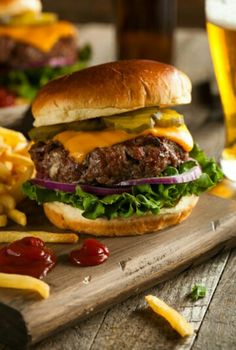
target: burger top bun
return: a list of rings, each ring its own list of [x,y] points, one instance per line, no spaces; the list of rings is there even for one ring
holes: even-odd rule
[[[13,16],[21,14],[28,11],[37,12],[41,12],[42,8],[42,3],[38,0],[1,0],[0,3],[0,17],[11,16]]]
[[[146,107],[156,106],[163,107],[189,103],[191,100],[191,83],[188,77],[183,73],[172,66],[158,62],[149,60],[123,60],[104,64],[88,68],[60,78],[50,82],[41,89],[33,103],[32,110],[35,120],[34,125],[36,127],[82,120],[87,119],[104,116],[108,116],[128,111]]]

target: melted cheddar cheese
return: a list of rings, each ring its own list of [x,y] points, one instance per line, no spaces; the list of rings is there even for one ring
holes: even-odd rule
[[[193,146],[193,140],[191,135],[185,124],[179,127],[170,127],[164,128],[156,127],[151,129],[147,129],[143,132],[139,133],[128,133],[124,131],[120,130],[112,130],[106,129],[102,131],[94,131],[90,132],[78,131],[67,131],[60,133],[53,138],[63,144],[64,147],[77,162],[82,162],[88,153],[92,152],[96,148],[109,147],[115,144],[119,143],[135,138],[139,136],[146,135],[150,134],[156,137],[165,137],[177,143],[187,152],[191,150]]]
[[[12,38],[16,40],[35,47],[44,52],[50,51],[60,38],[70,36],[76,36],[76,31],[73,25],[68,22],[64,21],[59,21],[54,23],[42,25],[28,26],[0,26],[0,36],[6,36]]]

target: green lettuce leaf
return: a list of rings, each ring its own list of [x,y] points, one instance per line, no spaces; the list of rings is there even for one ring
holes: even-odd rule
[[[80,70],[86,67],[89,60],[91,56],[91,48],[89,45],[85,45],[80,51],[78,60],[73,64],[68,66],[60,67],[52,67],[48,66],[37,68],[32,68],[24,70],[11,70],[6,74],[0,76],[0,85],[5,86],[14,93],[18,96],[26,99],[32,101],[40,88],[51,80],[63,75],[72,73],[76,71]]]
[[[222,171],[213,159],[208,159],[196,144],[190,154],[191,157],[197,160],[201,167],[203,172],[199,179],[188,183],[165,185],[162,184],[154,185],[145,184],[132,187],[132,192],[128,193],[109,195],[103,197],[99,197],[85,192],[78,185],[75,193],[67,193],[60,191],[49,190],[35,185],[30,182],[23,183],[23,192],[31,199],[41,203],[57,201],[70,205],[81,210],[84,217],[91,219],[95,219],[101,217],[105,217],[109,219],[113,219],[119,217],[127,218],[133,215],[141,216],[149,213],[158,214],[161,208],[166,207],[171,207],[175,206],[182,196],[186,196],[194,194],[198,196],[203,192],[215,186],[217,182],[223,179]],[[178,169],[169,166],[162,175],[173,175],[180,174],[190,169],[196,165],[195,161],[191,160],[181,165]]]

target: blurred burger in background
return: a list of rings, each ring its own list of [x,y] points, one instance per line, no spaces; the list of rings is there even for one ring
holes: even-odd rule
[[[40,87],[41,87],[50,80],[64,74],[73,72],[84,67],[90,55],[90,48],[86,47],[78,53],[77,44],[77,30],[70,22],[58,20],[57,15],[53,13],[42,12],[42,6],[40,0],[0,0],[0,107],[7,107],[32,101]]]

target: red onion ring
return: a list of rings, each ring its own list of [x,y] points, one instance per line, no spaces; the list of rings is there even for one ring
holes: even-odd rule
[[[51,190],[58,190],[60,191],[74,193],[76,189],[76,186],[80,186],[83,191],[99,196],[103,196],[115,194],[121,194],[125,192],[131,192],[132,186],[146,184],[176,184],[185,183],[193,181],[197,179],[201,176],[202,172],[200,166],[196,164],[193,168],[182,174],[172,176],[154,177],[150,178],[134,179],[121,182],[112,187],[106,187],[94,186],[86,184],[72,183],[64,183],[52,181],[47,179],[43,179],[37,178],[31,180],[32,183]]]
[[[10,68],[16,69],[20,69],[25,70],[33,68],[42,68],[48,66],[52,67],[53,68],[62,67],[71,65],[75,63],[75,60],[71,59],[72,58],[60,57],[53,57],[48,59],[40,61],[33,61],[25,63],[21,65],[12,65],[12,67]]]
[[[202,172],[200,167],[201,166],[197,165],[192,168],[186,172],[178,175],[168,176],[158,177],[146,178],[138,179],[134,179],[123,181],[115,185],[118,186],[132,186],[146,184],[174,184],[185,183],[193,181],[197,179],[201,176]]]
[[[71,192],[71,193],[75,192],[76,186],[79,184],[75,183],[66,183],[56,182],[51,180],[45,179],[35,178],[31,180],[32,183],[39,186],[52,190],[57,190],[65,192]]]
[[[52,181],[51,180],[35,178],[31,180],[32,183],[51,190],[58,190],[60,191],[74,193],[76,189],[76,186],[80,186],[83,191],[100,196],[104,196],[114,194],[120,194],[125,192],[129,192],[131,191],[131,187],[124,187],[114,188],[94,186],[85,184],[73,183],[64,183]]]

